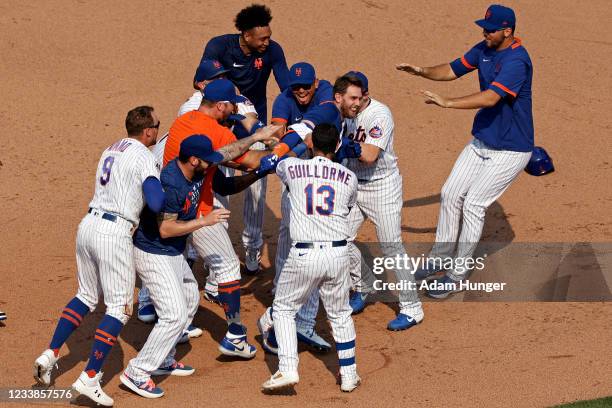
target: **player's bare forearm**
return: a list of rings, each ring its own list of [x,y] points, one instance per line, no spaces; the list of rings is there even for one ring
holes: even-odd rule
[[[264,176],[254,173],[251,173],[243,175],[226,178],[231,180],[231,183],[225,183],[219,186],[213,183],[213,188],[215,192],[222,196],[234,195],[242,191],[251,185],[255,182]]]
[[[213,211],[206,216],[187,221],[182,221],[177,219],[177,214],[161,213],[158,217],[158,222],[160,237],[164,239],[186,235],[195,231],[204,226],[212,225],[227,219],[229,217],[230,211],[225,209],[218,209]]]
[[[368,165],[373,164],[377,161],[381,150],[379,147],[368,143],[361,143],[361,156],[358,158],[361,162]]]
[[[491,107],[498,103],[501,98],[499,94],[489,89],[484,91],[469,95],[455,98],[446,98],[429,91],[423,91],[422,93],[425,99],[425,103],[437,105],[444,108],[463,109],[477,109]]]
[[[400,64],[396,66],[396,69],[406,72],[412,75],[419,76],[428,79],[436,81],[449,81],[457,78],[449,63],[444,63],[446,64],[442,64],[430,67],[422,67],[409,64]]]

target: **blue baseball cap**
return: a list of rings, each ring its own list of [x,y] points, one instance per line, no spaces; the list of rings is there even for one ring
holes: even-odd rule
[[[493,31],[514,27],[516,23],[516,19],[514,11],[511,8],[494,4],[487,9],[484,19],[476,20],[475,23],[479,26],[486,30]]]
[[[289,86],[301,84],[310,84],[314,83],[316,79],[316,75],[314,67],[310,64],[305,62],[299,62],[290,67],[289,73]]]
[[[214,150],[211,141],[207,136],[200,134],[196,134],[188,137],[181,142],[180,147],[180,155],[189,157],[194,156],[202,160],[215,164],[219,163],[223,161],[223,156]]]
[[[200,82],[206,80],[211,80],[220,75],[224,73],[228,72],[219,61],[215,60],[207,59],[202,61],[197,68],[194,77],[194,82]]]
[[[204,89],[203,94],[203,99],[214,102],[223,102],[227,101],[236,104],[238,101],[238,96],[236,93],[235,88],[232,82],[226,79],[216,79],[209,83]]]
[[[363,93],[368,92],[368,80],[366,76],[362,72],[358,71],[350,71],[343,75],[348,76],[354,76],[358,78],[362,83],[362,89]]]

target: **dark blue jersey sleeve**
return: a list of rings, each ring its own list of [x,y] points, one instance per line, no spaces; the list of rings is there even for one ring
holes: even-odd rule
[[[289,72],[287,64],[284,53],[281,46],[275,42],[271,42],[270,45],[271,58],[273,63],[272,67],[275,79],[281,91],[285,90],[289,85]]]
[[[305,113],[302,119],[302,122],[306,121],[311,122],[314,126],[325,123],[334,124],[341,132],[341,121],[340,112],[334,103],[330,101],[331,102],[324,102]]]
[[[214,37],[206,44],[200,63],[206,59],[212,59],[221,61],[226,48],[226,43],[222,37]]]
[[[454,60],[450,64],[453,71],[458,78],[478,68],[480,57],[483,50],[486,45],[483,41],[473,47],[463,56]]]
[[[324,102],[333,100],[333,86],[326,80],[320,80],[319,85],[316,91],[315,96],[315,102],[318,104]]]
[[[514,59],[509,61],[505,61],[500,71],[491,84],[489,85],[489,89],[493,90],[503,98],[508,95],[516,99],[518,93],[528,77],[529,67],[526,62],[519,59]]]
[[[281,122],[285,123],[289,121],[291,117],[291,101],[286,94],[286,92],[281,92],[274,101],[272,111],[272,122]]]

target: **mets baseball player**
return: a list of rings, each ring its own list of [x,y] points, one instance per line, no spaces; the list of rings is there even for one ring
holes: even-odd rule
[[[262,158],[271,152],[247,150],[254,143],[259,141],[267,142],[275,139],[271,136],[279,130],[277,126],[268,126],[257,131],[254,135],[238,140],[230,130],[219,123],[227,119],[233,112],[238,98],[233,84],[228,79],[217,79],[205,86],[202,104],[198,110],[186,113],[175,120],[170,129],[164,152],[164,163],[166,164],[178,156],[180,143],[186,138],[194,134],[203,134],[209,137],[215,150],[224,155],[225,161],[231,160],[247,170],[254,170],[258,168]],[[240,264],[226,229],[221,223],[201,228],[192,233],[192,241],[194,246],[218,284],[218,298],[224,309],[228,325],[228,331],[226,337],[219,347],[220,353],[251,359],[255,354],[255,347],[247,343],[246,330],[240,321]],[[217,167],[213,167],[207,174],[202,188],[198,213],[205,217],[214,207],[213,196],[213,180]]]
[[[313,158],[308,160],[289,158],[281,161],[275,171],[287,188],[291,204],[291,217],[290,232],[292,245],[289,256],[278,279],[272,313],[278,344],[279,367],[276,373],[262,385],[263,391],[272,391],[299,383],[297,341],[295,319],[295,314],[315,288],[319,292],[330,322],[338,354],[342,391],[350,392],[359,385],[360,379],[357,373],[355,358],[355,340],[356,336],[349,303],[350,277],[348,272],[349,260],[347,241],[349,234],[348,215],[356,201],[357,179],[354,173],[332,160],[339,145],[339,131],[330,123],[316,126],[312,133]]]
[[[178,116],[191,111],[199,109],[202,100],[204,87],[215,79],[224,78],[227,71],[217,60],[203,60],[197,68],[194,76],[193,85],[196,90],[193,94],[179,109]],[[236,105],[238,114],[244,116],[244,119],[237,121],[232,130],[242,137],[248,136],[264,125],[257,119],[257,113],[249,100],[240,95]],[[147,288],[143,285],[138,295],[138,319],[146,323],[153,323],[157,317],[154,307],[150,299]],[[217,301],[217,286],[212,274],[209,274],[205,285],[205,296],[208,301]],[[168,134],[167,132],[157,143],[152,150],[160,166],[163,164],[163,156]],[[199,337],[203,333],[201,329],[190,324],[179,342],[182,343],[187,342],[190,338]],[[229,209],[229,198],[215,193],[214,198],[214,206]],[[192,265],[198,255],[192,245],[188,243],[187,250],[187,259]],[[226,176],[233,176],[234,171],[231,167],[219,166],[219,170],[224,172]]]
[[[455,259],[471,258],[482,234],[486,209],[501,196],[528,163],[534,146],[531,90],[533,69],[531,60],[520,39],[514,36],[516,18],[513,9],[499,5],[491,5],[487,10],[484,18],[475,22],[483,31],[484,40],[477,44],[464,55],[450,63],[429,67],[400,64],[397,69],[432,80],[441,81],[453,80],[477,69],[481,92],[457,98],[448,98],[429,91],[422,92],[426,103],[445,108],[462,109],[479,109],[475,117],[472,129],[473,138],[459,156],[441,191],[441,203],[435,243],[430,254],[430,260],[455,256]],[[443,298],[459,290],[458,282],[466,278],[468,271],[448,270],[444,277],[429,285],[428,295],[437,298]],[[418,270],[415,274],[417,279],[425,279],[442,269],[439,263]]]
[[[95,182],[95,192],[87,214],[80,223],[77,234],[77,248],[78,290],[76,295],[64,308],[49,346],[34,362],[34,378],[43,385],[50,385],[51,373],[59,358],[59,350],[69,337],[80,325],[87,314],[95,309],[102,294],[106,307],[106,312],[95,332],[93,347],[86,367],[72,387],[75,391],[88,397],[100,405],[113,406],[113,400],[101,389],[100,380],[102,375],[101,368],[116,341],[120,331],[131,315],[134,288],[135,284],[134,249],[131,236],[139,221],[139,215],[146,204],[154,212],[160,212],[164,201],[164,194],[159,178],[159,169],[148,147],[155,143],[159,126],[159,120],[152,107],[141,106],[129,111],[125,122],[128,136],[116,142],[103,151],[98,164]]]
[[[281,91],[288,87],[288,68],[282,47],[271,39],[270,23],[272,19],[270,9],[264,5],[253,4],[244,8],[236,15],[235,26],[240,34],[228,34],[214,37],[206,44],[202,59],[212,59],[220,61],[224,68],[228,70],[227,76],[238,88],[241,94],[252,101],[261,121],[267,124],[267,102],[266,89],[268,80],[272,72]],[[255,274],[260,270],[261,249],[263,242],[262,228],[267,184],[265,178],[250,187],[245,193],[244,212],[244,228],[242,238],[245,249],[245,265],[248,273]],[[261,149],[261,145],[253,147]]]
[[[349,158],[345,165],[356,174],[358,179],[357,204],[349,216],[349,225],[351,229],[351,236],[349,242],[349,252],[351,256],[351,273],[354,291],[351,295],[351,305],[355,313],[361,312],[365,307],[365,298],[373,289],[373,274],[365,262],[362,264],[361,254],[354,242],[359,229],[367,217],[375,226],[379,243],[384,256],[392,258],[398,255],[402,256],[406,254],[401,237],[401,212],[403,203],[402,188],[402,178],[397,165],[397,158],[393,148],[394,122],[391,112],[386,105],[370,97],[367,78],[363,73],[352,71],[346,75],[354,75],[360,79],[364,87],[359,114],[354,118],[344,119],[344,135],[362,146],[359,158]],[[405,330],[421,322],[424,316],[422,306],[416,289],[401,291],[399,297],[400,305],[398,315],[387,326],[389,330]],[[395,273],[398,280],[414,282],[414,277],[410,270],[396,268]]]
[[[300,122],[289,126],[287,133],[280,144],[273,149],[280,158],[290,147],[298,145],[303,141],[308,145],[310,142],[312,129],[319,124],[333,124],[340,130],[343,117],[349,118],[357,114],[362,94],[361,89],[362,85],[358,77],[351,76],[344,76],[337,79],[333,88],[333,101],[325,101],[313,107],[305,112]],[[319,302],[318,291],[314,290],[306,303],[299,309],[296,319],[296,323],[298,340],[307,344],[320,351],[327,351],[331,350],[331,345],[316,333],[315,326]],[[283,267],[291,246],[291,239],[288,233],[291,218],[289,194],[283,187],[283,195],[281,201],[282,216],[278,243],[275,283]],[[264,349],[268,352],[275,354],[277,351],[277,347],[270,308],[268,308],[258,321],[258,327],[262,335]],[[360,152],[353,149],[359,149],[359,145],[352,143],[344,143],[336,154],[336,161],[343,157],[358,157]]]
[[[333,101],[333,87],[328,81],[318,79],[314,67],[306,62],[300,62],[293,65],[289,70],[289,87],[279,94],[273,104],[271,124],[283,125],[285,128],[301,121],[306,113],[322,103]],[[320,351],[327,351],[331,350],[331,345],[316,333],[314,329],[316,319],[311,316],[314,310],[315,318],[317,313],[319,299],[317,291],[313,291],[313,295],[308,301],[298,312],[296,317],[298,340],[307,344]],[[281,221],[278,234],[278,242],[275,260],[275,275],[274,282],[276,282],[288,255],[291,244],[289,233],[290,202],[286,190],[282,184],[281,205]],[[270,347],[266,350],[274,353],[275,347]],[[303,315],[305,309],[313,310]]]

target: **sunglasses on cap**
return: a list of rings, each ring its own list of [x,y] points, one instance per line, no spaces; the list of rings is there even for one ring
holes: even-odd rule
[[[293,91],[298,91],[302,89],[307,90],[309,90],[312,86],[314,84],[295,84],[290,86]]]
[[[490,30],[491,29],[484,29],[483,27],[483,32],[487,34],[492,34],[499,31],[503,31],[507,28],[502,28]]]

